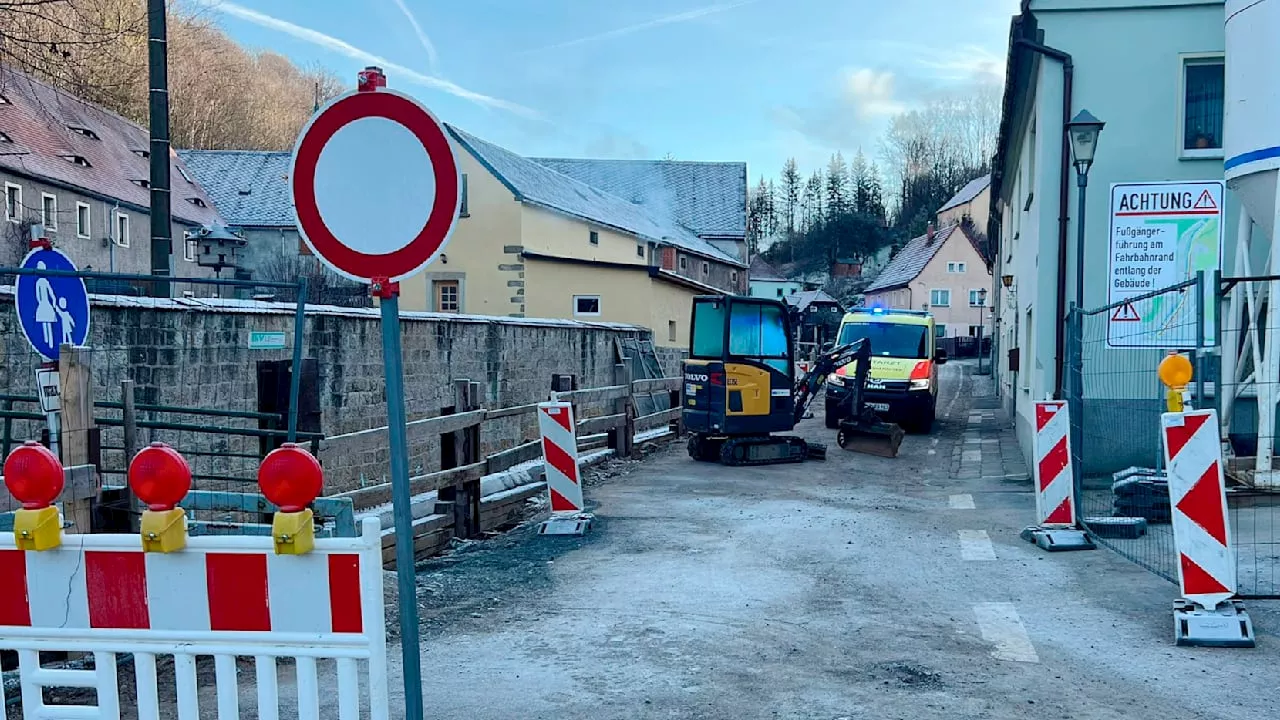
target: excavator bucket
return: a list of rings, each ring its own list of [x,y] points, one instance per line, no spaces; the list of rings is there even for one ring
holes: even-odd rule
[[[887,458],[896,458],[905,433],[898,425],[877,420],[847,420],[841,423],[837,438],[837,442],[842,449]]]

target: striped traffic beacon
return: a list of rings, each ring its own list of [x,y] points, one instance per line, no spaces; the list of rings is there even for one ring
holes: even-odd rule
[[[1035,453],[1033,472],[1034,477],[1037,524],[1027,528],[1022,533],[1022,537],[1048,551],[1093,549],[1095,545],[1077,525],[1070,433],[1071,426],[1069,409],[1066,401],[1041,401],[1035,403],[1036,432],[1034,445]]]
[[[581,482],[574,412],[570,402],[551,401],[538,404],[538,414],[546,480],[552,516],[540,526],[539,533],[551,535],[562,534],[580,535],[590,528],[591,516],[585,512]]]
[[[1227,508],[1218,419],[1216,410],[1188,410],[1163,413],[1161,421],[1174,538],[1178,557],[1179,585],[1182,597],[1174,602],[1175,638],[1178,645],[1195,645],[1253,647],[1255,643],[1251,621],[1241,602],[1233,600],[1236,593],[1236,558],[1231,542],[1231,526]]]
[[[276,720],[279,716],[278,659],[288,659],[296,679],[298,717],[309,718],[332,715],[344,720],[360,718],[362,706],[372,720],[389,718],[380,522],[367,518],[360,537],[295,542],[301,506],[313,501],[314,477],[293,482],[272,473],[305,471],[309,464],[289,449],[284,463],[265,473],[274,478],[271,495],[291,505],[279,507],[294,535],[286,539],[255,536],[186,536],[186,515],[177,507],[190,485],[190,469],[180,454],[165,445],[147,447],[130,463],[129,482],[153,518],[142,534],[64,535],[56,547],[29,550],[15,535],[0,536],[0,648],[17,652],[23,718],[118,718],[121,714],[121,681],[116,672],[118,654],[129,653],[134,659],[133,687],[122,691],[141,720],[163,717],[242,717],[241,698],[257,696],[242,715]],[[48,668],[41,665],[42,650],[92,654],[92,670]],[[45,705],[45,687],[88,688],[94,705]],[[197,656],[213,656],[216,709],[200,707],[206,695],[197,676]],[[156,670],[171,663],[176,696],[160,691]],[[254,673],[244,673],[238,668],[242,658],[252,658]],[[321,687],[336,675],[336,687]]]

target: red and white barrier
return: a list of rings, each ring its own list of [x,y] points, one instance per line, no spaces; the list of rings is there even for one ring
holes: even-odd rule
[[[1070,439],[1070,422],[1068,404],[1062,401],[1041,401],[1035,403],[1036,432],[1034,477],[1035,481],[1037,521],[1042,527],[1075,527],[1076,517],[1073,495],[1073,472]]]
[[[1217,413],[1213,409],[1162,414],[1162,427],[1175,543],[1179,558],[1179,577],[1182,596],[1210,610],[1234,596],[1236,591],[1236,563],[1231,544],[1231,531],[1228,517]]]
[[[580,478],[575,421],[572,404],[565,402],[546,402],[539,404],[539,423],[543,452],[546,481],[549,492],[552,512],[580,512],[584,509]]]
[[[565,534],[580,535],[590,528],[591,521],[590,516],[584,512],[584,505],[573,406],[567,402],[550,401],[539,404],[539,423],[543,453],[545,474],[553,517],[541,525],[540,534],[554,535]]]

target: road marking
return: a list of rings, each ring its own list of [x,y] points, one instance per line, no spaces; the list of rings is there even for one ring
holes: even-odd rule
[[[986,530],[958,530],[962,560],[970,561],[992,561],[996,560],[994,549]]]
[[[979,603],[974,606],[974,612],[983,638],[994,646],[991,655],[996,659],[1016,662],[1039,663],[1039,658],[1014,606],[1009,603]]]
[[[951,509],[964,510],[970,510],[975,509],[975,504],[971,494],[955,494],[949,496],[949,504]]]
[[[962,462],[968,463],[975,462],[981,462],[982,454],[981,450],[964,450],[962,453]]]

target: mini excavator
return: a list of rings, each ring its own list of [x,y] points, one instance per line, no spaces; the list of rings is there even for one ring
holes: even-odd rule
[[[696,460],[739,466],[793,463],[826,458],[826,447],[792,435],[772,434],[792,431],[806,413],[813,398],[830,373],[847,365],[853,365],[853,390],[846,398],[848,404],[836,441],[844,449],[886,457],[895,457],[904,433],[897,425],[882,422],[863,402],[871,351],[869,339],[819,352],[813,367],[797,380],[795,372],[793,319],[784,303],[773,299],[736,296],[701,296],[694,299],[689,357],[683,364],[682,419],[689,434],[688,453]]]

